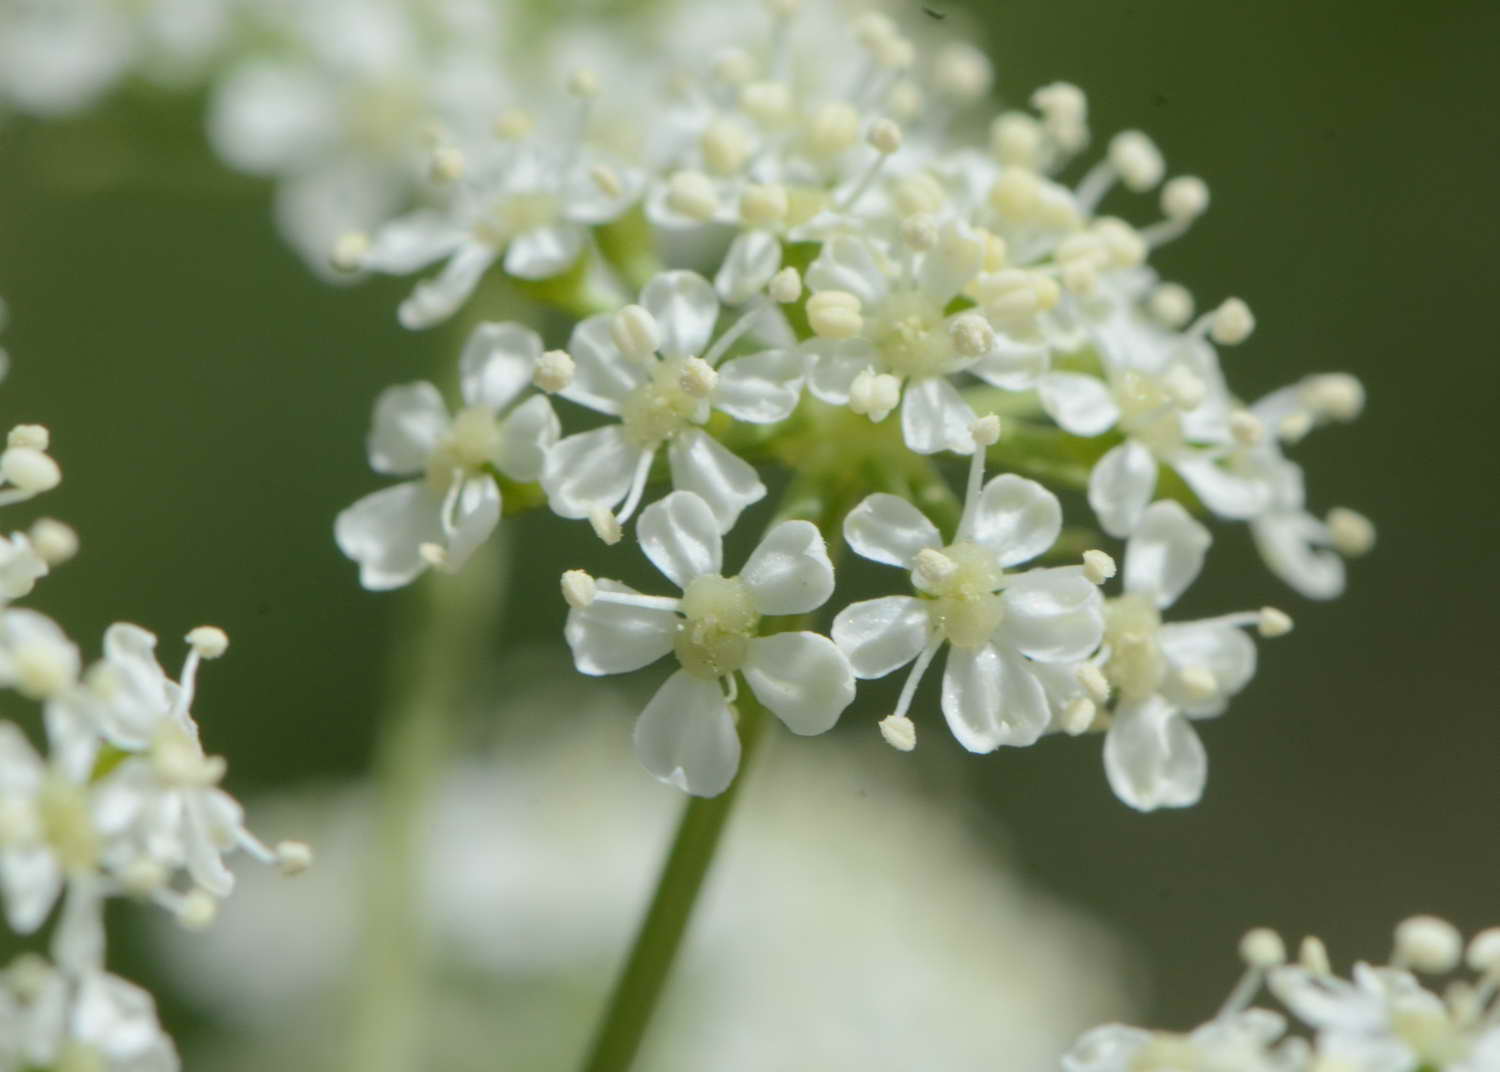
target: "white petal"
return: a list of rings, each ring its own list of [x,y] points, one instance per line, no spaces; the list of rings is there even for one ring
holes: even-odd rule
[[[482,474],[464,480],[459,487],[449,518],[453,527],[444,540],[446,554],[443,569],[450,573],[459,571],[476,550],[493,532],[500,519],[501,499],[498,487],[489,475]]]
[[[628,441],[618,423],[563,438],[547,452],[541,482],[554,512],[566,518],[587,518],[595,505],[611,508],[623,499],[629,490],[642,449]]]
[[[378,472],[397,475],[404,475],[422,471],[429,455],[449,428],[450,420],[447,408],[438,389],[429,382],[417,382],[387,388],[380,394],[375,405],[371,431],[367,440],[367,449],[371,466]]]
[[[743,508],[765,496],[767,490],[752,467],[700,429],[688,429],[674,436],[669,446],[668,459],[674,486],[680,490],[693,492],[703,498],[717,518],[721,532],[730,531]]]
[[[1196,803],[1201,796],[1207,773],[1207,757],[1201,742],[1190,724],[1159,696],[1152,696],[1142,703],[1119,705],[1107,733],[1104,748],[1105,769],[1110,785],[1121,801],[1144,812],[1160,807],[1181,807]]]
[[[798,403],[805,378],[807,358],[796,349],[766,351],[733,359],[720,368],[713,400],[713,406],[738,420],[754,423],[772,423],[789,417]]]
[[[574,264],[582,251],[586,232],[578,224],[562,222],[554,225],[526,230],[514,236],[507,247],[504,260],[505,271],[515,277],[528,280],[540,280],[561,274]]]
[[[927,644],[931,631],[930,619],[924,601],[911,596],[889,596],[855,603],[840,611],[833,622],[831,639],[849,658],[856,676],[863,679],[880,678],[912,661]]]
[[[707,349],[719,311],[719,303],[712,287],[702,276],[690,271],[668,271],[655,276],[642,291],[641,303],[655,318],[661,333],[660,353],[666,357],[699,356]]]
[[[1243,689],[1254,675],[1257,662],[1257,646],[1243,630],[1225,624],[1207,621],[1163,625],[1158,635],[1163,652],[1172,670],[1204,667],[1213,674],[1216,687],[1212,695],[1205,697],[1182,690],[1178,674],[1169,674],[1162,688],[1162,694],[1187,714],[1198,717],[1221,713],[1231,696]]]
[[[12,930],[21,934],[33,933],[43,923],[51,911],[62,888],[62,871],[57,859],[49,849],[41,846],[15,846],[0,850],[0,888],[4,893],[3,901],[7,921]]]
[[[934,376],[907,381],[901,408],[901,419],[904,440],[909,449],[927,455],[948,449],[961,454],[971,453],[974,448],[969,429],[976,419],[976,414],[946,378]]]
[[[533,482],[539,479],[544,468],[547,451],[559,441],[560,423],[549,399],[543,395],[535,395],[514,409],[499,423],[500,443],[498,467],[507,477],[522,482]]]
[[[722,573],[722,541],[716,517],[702,498],[690,492],[674,491],[642,511],[637,525],[636,534],[644,552],[656,567],[680,589],[685,589],[699,576]]]
[[[950,647],[942,684],[942,709],[948,724],[958,742],[971,752],[986,753],[1002,745],[1028,746],[1036,741],[1051,721],[1045,691],[1023,661],[988,644],[973,652]]]
[[[1002,566],[1009,567],[1036,557],[1052,547],[1061,532],[1062,520],[1061,506],[1055,495],[1037,482],[1011,474],[1004,474],[989,481],[984,487],[977,507],[973,533],[975,541],[995,552]]]
[[[806,614],[823,605],[832,593],[834,586],[834,572],[822,537],[816,526],[804,520],[787,520],[774,526],[751,554],[739,576],[748,587],[756,610],[763,615]]]
[[[363,265],[375,271],[401,275],[412,273],[453,254],[464,240],[464,232],[453,224],[447,215],[430,210],[421,210],[386,223],[375,232],[370,249],[363,260]]]
[[[676,614],[666,610],[636,607],[604,602],[595,602],[588,606],[569,611],[565,628],[565,637],[573,654],[575,665],[580,672],[594,676],[629,672],[644,667],[672,651],[679,620]],[[612,580],[600,579],[597,583],[599,591],[634,594],[636,590]]]
[[[401,324],[411,330],[419,330],[433,326],[451,317],[473,292],[481,278],[493,262],[496,251],[483,243],[468,241],[458,247],[437,276],[417,284],[412,293],[398,308],[398,318]]]
[[[697,796],[715,796],[727,789],[737,770],[740,754],[740,744],[732,716],[717,683],[677,671],[661,687],[638,718],[634,731],[635,752],[643,765],[659,779]]]
[[[1118,1024],[1107,1024],[1092,1029],[1085,1033],[1062,1059],[1063,1072],[1124,1072],[1131,1067],[1136,1056],[1151,1044],[1153,1035],[1145,1029]]]
[[[1092,654],[1101,641],[1104,627],[1103,602],[1098,587],[1084,577],[1079,566],[1047,569],[1032,569],[1014,577],[1001,596],[1004,615],[997,634],[1028,656],[1043,662],[1076,662]]]
[[[1205,456],[1192,453],[1185,453],[1171,460],[1173,467],[1210,511],[1219,516],[1231,519],[1248,519],[1266,509],[1270,502],[1270,488],[1263,479],[1230,472]]]
[[[876,303],[888,292],[888,282],[870,246],[860,239],[847,235],[838,235],[825,243],[819,255],[809,267],[805,276],[808,287],[813,291],[842,290],[853,294],[866,306]]]
[[[1150,499],[1156,483],[1157,465],[1155,458],[1145,446],[1134,440],[1127,440],[1109,451],[1097,461],[1089,477],[1088,500],[1105,532],[1117,538],[1126,538],[1134,528]]]
[[[975,363],[969,366],[968,371],[997,387],[1015,391],[1033,389],[1047,368],[1049,352],[1045,344],[1013,339],[997,333],[995,345]]]
[[[871,367],[874,359],[874,349],[868,341],[861,339],[831,340],[813,339],[801,345],[812,361],[808,387],[810,392],[820,400],[833,405],[847,405],[852,384],[861,371]]]
[[[715,277],[715,287],[719,295],[726,304],[738,305],[748,300],[764,288],[781,266],[781,247],[777,236],[765,231],[753,230],[740,234],[731,244]]]
[[[70,880],[56,928],[52,936],[52,954],[58,965],[70,974],[84,975],[101,971],[104,965],[105,937],[103,898],[98,886],[99,879],[96,873],[87,873]]]
[[[1040,400],[1044,409],[1064,430],[1074,435],[1089,437],[1099,435],[1113,426],[1120,416],[1111,391],[1105,383],[1093,376],[1066,372],[1051,372],[1041,377],[1038,387]]]
[[[1271,571],[1304,596],[1313,599],[1331,599],[1341,595],[1345,586],[1345,566],[1341,556],[1320,546],[1326,535],[1323,522],[1299,510],[1271,513],[1252,521],[1250,527],[1259,552]]]
[[[616,161],[602,161],[597,158],[585,160],[568,175],[565,192],[564,214],[570,220],[589,225],[606,223],[618,218],[640,197],[646,178],[640,169],[623,165]],[[606,192],[595,177],[595,168],[601,165],[610,169],[619,188],[615,193]]]
[[[875,493],[868,496],[846,515],[843,527],[845,539],[856,553],[869,560],[909,570],[917,554],[924,549],[941,547],[942,541],[938,528],[910,502],[898,496],[885,493]]]
[[[360,565],[360,584],[368,590],[387,590],[407,584],[428,566],[418,550],[423,543],[442,543],[443,536],[440,520],[442,497],[421,481],[412,481],[381,490],[361,499],[338,515],[335,525],[336,542],[342,552]]]
[[[641,366],[625,358],[615,345],[610,334],[611,315],[599,315],[581,321],[572,332],[568,351],[575,365],[572,383],[560,393],[565,397],[605,413],[618,414],[620,404],[628,394],[646,381],[646,373]]]
[[[961,292],[980,270],[985,248],[967,225],[955,219],[949,219],[943,226],[936,246],[927,252],[918,271],[918,285],[923,293],[945,305]]]
[[[1191,518],[1181,505],[1172,500],[1162,500],[1150,505],[1144,512],[1126,547],[1123,571],[1124,591],[1153,600],[1157,607],[1166,607],[1173,603],[1198,575],[1211,542],[1211,535],[1205,527]]]
[[[481,323],[468,337],[460,357],[460,375],[462,395],[468,405],[485,407],[497,413],[508,407],[529,383],[543,350],[541,338],[533,331],[519,324],[508,323]]]
[[[792,731],[804,735],[820,734],[831,728],[856,695],[854,675],[848,658],[826,637],[810,632],[777,634],[752,640],[743,673],[755,696]]]

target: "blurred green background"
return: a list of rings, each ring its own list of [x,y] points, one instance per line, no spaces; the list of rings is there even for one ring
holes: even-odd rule
[[[1448,916],[1467,931],[1500,922],[1500,736],[1495,681],[1500,562],[1500,475],[1494,443],[1500,372],[1495,340],[1500,4],[1001,0],[970,7],[995,59],[1001,97],[1019,105],[1035,85],[1063,77],[1088,90],[1095,138],[1135,125],[1154,135],[1172,166],[1208,179],[1214,206],[1189,237],[1154,260],[1206,303],[1238,293],[1257,311],[1256,337],[1224,357],[1233,383],[1248,398],[1314,370],[1352,370],[1368,385],[1370,404],[1358,424],[1317,432],[1300,447],[1314,510],[1353,505],[1380,525],[1377,550],[1352,566],[1349,594],[1327,606],[1302,602],[1263,571],[1243,532],[1225,527],[1187,615],[1279,603],[1296,616],[1296,632],[1262,648],[1261,673],[1224,719],[1200,726],[1212,760],[1206,799],[1190,811],[1137,815],[1111,797],[1095,739],[1060,739],[976,759],[937,730],[935,689],[918,715],[931,728],[911,758],[935,784],[961,782],[973,804],[951,820],[994,832],[996,850],[1014,851],[1038,882],[1119,928],[1147,955],[1153,1023],[1184,1026],[1210,1015],[1238,970],[1233,943],[1252,923],[1323,936],[1337,960],[1386,954],[1391,924],[1416,910]],[[232,654],[204,674],[198,704],[210,748],[230,757],[230,789],[242,795],[366,770],[400,616],[413,597],[364,593],[330,539],[333,514],[377,485],[361,451],[372,399],[388,383],[424,377],[454,339],[405,333],[393,318],[402,280],[337,289],[315,281],[271,229],[267,187],[222,171],[202,143],[200,102],[137,90],[78,120],[0,124],[0,294],[10,303],[12,374],[0,392],[6,422],[47,422],[67,480],[43,507],[78,527],[85,552],[44,585],[39,603],[87,645],[116,617],[153,627],[175,660],[178,635],[206,620],[229,630]],[[536,513],[511,524],[519,554],[515,597],[493,651],[528,640],[561,644],[557,573],[596,556],[589,534]],[[873,689],[836,732],[867,735],[885,696]]]

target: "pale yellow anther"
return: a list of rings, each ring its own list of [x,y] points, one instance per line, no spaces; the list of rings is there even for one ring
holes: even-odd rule
[[[552,393],[566,389],[571,384],[575,371],[575,363],[566,351],[556,349],[545,351],[538,360],[533,373],[533,385],[546,392]]]
[[[217,627],[205,625],[194,628],[186,635],[186,641],[202,658],[212,660],[224,655],[229,645],[229,639],[225,631]]]
[[[718,195],[711,178],[699,171],[683,170],[674,173],[668,180],[666,202],[673,210],[695,221],[705,222],[713,218],[718,208]]]
[[[1273,638],[1285,635],[1293,629],[1293,619],[1284,612],[1275,607],[1262,607],[1258,614],[1257,630],[1262,637]]]
[[[352,231],[344,234],[336,241],[330,257],[330,262],[335,270],[343,272],[356,272],[362,267],[371,247],[371,240],[365,232]]]
[[[1095,585],[1100,585],[1117,574],[1117,566],[1113,557],[1103,550],[1091,549],[1084,552],[1082,556],[1083,562],[1083,570],[1085,578]]]
[[[1067,703],[1060,714],[1059,727],[1070,736],[1078,736],[1088,731],[1092,726],[1097,716],[1097,707],[1090,698],[1080,696],[1074,698]]]
[[[1237,345],[1249,337],[1254,330],[1255,320],[1247,304],[1239,298],[1230,297],[1223,302],[1214,313],[1210,329],[1210,335],[1215,342],[1224,345]]]
[[[614,545],[620,543],[623,533],[619,520],[612,512],[602,505],[596,505],[591,508],[588,519],[597,537],[607,545]]]
[[[1375,526],[1367,517],[1349,508],[1335,507],[1329,511],[1326,521],[1332,546],[1341,554],[1349,556],[1358,556],[1368,553],[1374,546],[1376,539]]]
[[[597,593],[597,584],[594,578],[584,570],[575,569],[564,572],[561,578],[561,589],[564,599],[571,608],[584,609],[592,604]]]
[[[905,715],[891,715],[879,722],[879,730],[886,743],[900,751],[909,752],[914,749],[916,742],[916,729],[914,723]]]
[[[800,275],[795,267],[788,266],[777,272],[767,284],[767,293],[777,304],[790,304],[799,300],[802,293],[802,281]]]
[[[829,290],[815,293],[807,300],[806,310],[810,327],[818,337],[830,339],[844,339],[858,335],[863,327],[860,299],[847,291]]]
[[[859,113],[848,103],[841,101],[825,103],[812,117],[808,131],[810,146],[815,153],[822,156],[833,156],[841,153],[852,147],[858,141],[860,121]]]
[[[1286,957],[1285,947],[1282,939],[1278,933],[1270,928],[1260,927],[1248,931],[1242,938],[1239,949],[1242,960],[1249,966],[1264,969],[1278,966],[1285,963]]]
[[[1193,317],[1194,303],[1191,293],[1180,284],[1168,282],[1161,284],[1153,290],[1148,300],[1148,307],[1152,316],[1166,327],[1173,328],[1181,328]]]
[[[1184,175],[1169,180],[1162,188],[1160,203],[1163,213],[1170,221],[1189,221],[1202,214],[1209,206],[1209,191],[1205,182],[1196,176]]]
[[[786,187],[778,183],[765,184],[752,184],[746,187],[740,198],[740,216],[743,223],[753,227],[764,227],[773,226],[785,220],[789,211],[790,201]]]
[[[901,128],[896,122],[881,116],[873,121],[866,133],[866,142],[878,152],[885,155],[895,154],[901,148],[903,140]]]

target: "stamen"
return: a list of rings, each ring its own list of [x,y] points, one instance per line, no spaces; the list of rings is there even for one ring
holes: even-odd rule
[[[1117,566],[1112,556],[1101,550],[1094,549],[1083,552],[1083,567],[1084,575],[1092,584],[1101,585],[1107,580],[1114,577],[1117,572]]]
[[[615,516],[604,506],[597,504],[590,509],[589,520],[596,535],[603,542],[608,545],[618,544],[622,537],[622,528]]]
[[[724,331],[704,355],[702,360],[710,367],[715,367],[732,345],[750,329],[756,319],[763,314],[769,305],[768,299],[762,296],[756,298],[734,324]]]
[[[637,593],[598,590],[594,597],[594,602],[636,607],[642,609],[675,612],[680,611],[682,602],[680,598],[653,596]]]
[[[894,714],[881,720],[877,725],[885,742],[899,751],[909,752],[914,749],[916,742],[916,726],[907,716]]]
[[[873,121],[866,134],[866,141],[876,150],[877,155],[856,184],[845,194],[838,199],[837,205],[840,210],[850,210],[874,182],[890,156],[900,149],[902,142],[901,128],[894,121],[882,117]]]
[[[560,581],[563,598],[572,609],[584,609],[593,603],[597,594],[597,583],[589,573],[580,569],[573,569],[563,573]]]
[[[1463,947],[1461,936],[1452,924],[1437,917],[1420,915],[1402,921],[1395,930],[1392,966],[1409,967],[1417,971],[1434,974],[1444,974],[1456,967],[1461,959]]]
[[[985,448],[997,442],[1000,434],[1000,424],[998,416],[990,414],[975,421],[970,430],[974,448],[971,455],[963,507],[956,536],[960,541],[972,538],[973,528],[977,521],[978,505],[982,487],[985,464]]]
[[[904,719],[915,694],[917,687],[926,671],[942,644],[943,636],[939,633],[932,637],[915,661],[903,687],[894,712],[888,719]]]
[[[1267,928],[1256,928],[1246,933],[1240,944],[1240,953],[1247,966],[1246,971],[1228,997],[1217,1015],[1217,1019],[1222,1020],[1237,1015],[1245,1010],[1261,987],[1267,970],[1285,963],[1285,949],[1281,938],[1276,932]]]
[[[1326,948],[1323,942],[1315,936],[1304,936],[1299,949],[1298,962],[1303,969],[1313,974],[1326,976],[1331,974],[1331,967]]]
[[[643,451],[637,464],[630,489],[624,504],[616,517],[617,525],[622,524],[629,519],[640,502],[644,492],[655,451]],[[610,543],[615,541],[605,540]]]

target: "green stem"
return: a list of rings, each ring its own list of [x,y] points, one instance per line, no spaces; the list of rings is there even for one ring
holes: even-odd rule
[[[725,792],[713,798],[691,798],[685,806],[652,899],[623,970],[617,980],[583,1069],[587,1072],[622,1072],[632,1066],[663,991],[734,803],[741,790],[763,732],[766,715],[747,688],[742,690],[739,699],[741,754],[740,772]]]

